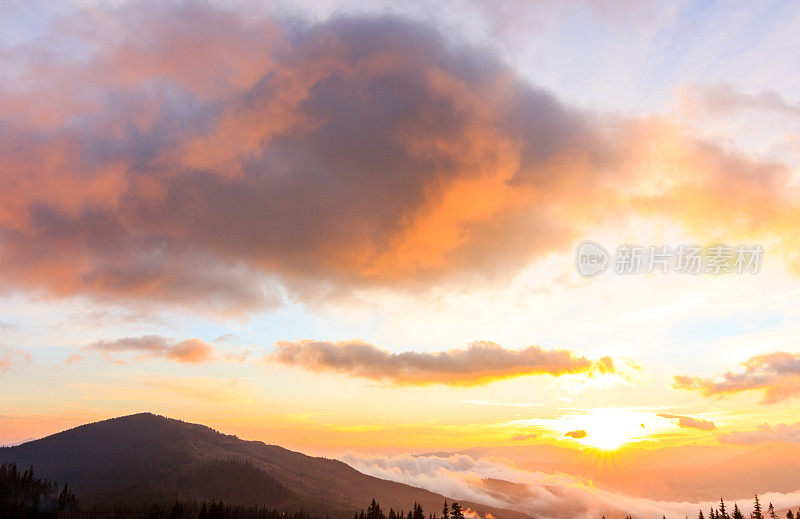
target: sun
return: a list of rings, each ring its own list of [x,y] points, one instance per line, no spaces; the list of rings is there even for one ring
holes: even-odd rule
[[[626,444],[639,441],[647,437],[647,430],[644,424],[649,417],[645,414],[627,409],[615,408],[598,408],[585,413],[566,416],[563,419],[564,436],[587,446],[606,451],[616,450]]]

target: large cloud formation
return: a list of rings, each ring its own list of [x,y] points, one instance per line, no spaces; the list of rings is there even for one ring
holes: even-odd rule
[[[603,373],[615,372],[612,358],[604,357],[595,362],[583,357],[575,357],[567,350],[545,350],[537,346],[532,346],[519,350],[511,350],[490,342],[474,342],[465,349],[453,349],[435,353],[410,351],[399,353],[393,353],[362,341],[350,341],[338,342],[305,340],[295,342],[281,341],[275,344],[275,350],[269,357],[272,361],[317,372],[328,371],[347,374],[374,380],[384,380],[399,384],[441,384],[466,386],[486,383],[494,380],[525,375],[547,374],[557,376],[566,374],[598,372]]]
[[[739,372],[728,371],[719,379],[702,378],[689,376],[674,376],[674,387],[680,389],[695,390],[706,396],[722,396],[755,390],[763,391],[763,398],[762,403],[773,404],[800,395],[800,354],[781,352],[777,352],[752,357],[743,363],[744,370]]]
[[[316,296],[362,286],[421,287],[447,279],[483,279],[509,275],[542,254],[565,249],[587,225],[629,214],[664,215],[713,234],[730,222],[728,239],[777,231],[788,239],[797,234],[798,200],[785,166],[760,163],[683,135],[664,121],[600,117],[566,107],[551,94],[524,82],[497,60],[479,50],[447,43],[432,28],[394,18],[338,19],[314,25],[248,19],[205,3],[153,3],[102,8],[57,20],[50,34],[34,42],[0,49],[5,77],[0,89],[0,287],[40,291],[57,296],[84,295],[116,301],[153,301],[207,311],[235,313],[275,305],[284,286],[297,296]]]

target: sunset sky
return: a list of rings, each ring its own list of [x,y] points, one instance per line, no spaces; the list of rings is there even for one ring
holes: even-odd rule
[[[531,509],[544,518],[560,508],[536,492],[546,484],[582,489],[586,500],[661,499],[666,513],[691,503],[772,491],[777,506],[800,505],[800,175],[800,4],[793,2],[480,1],[173,2],[76,0],[61,2],[5,0],[0,32],[0,445],[40,437],[83,423],[143,411],[205,424],[230,434],[342,459],[369,473],[434,489],[499,500],[469,482],[471,477],[496,477],[529,485]],[[581,276],[576,269],[576,247],[588,239],[613,253],[619,245],[759,245],[765,250],[758,273],[645,274]],[[696,491],[704,475],[676,465],[676,458],[710,467],[756,451],[770,468],[735,487],[721,477]]]

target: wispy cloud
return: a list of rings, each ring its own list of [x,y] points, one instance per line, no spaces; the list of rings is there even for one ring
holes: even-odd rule
[[[717,83],[710,85],[694,85],[681,88],[679,92],[683,107],[691,115],[734,116],[743,111],[749,110],[773,112],[794,118],[800,118],[800,103],[791,101],[787,99],[777,92],[770,90],[763,90],[755,94],[741,92],[730,83]]]
[[[14,331],[18,329],[18,325],[16,323],[6,322],[0,321],[0,332]]]
[[[800,354],[783,352],[776,352],[752,357],[742,364],[744,370],[737,372],[728,371],[718,379],[684,376],[674,376],[674,387],[680,389],[695,390],[706,396],[721,396],[756,390],[763,391],[764,396],[761,403],[772,404],[800,395]]]
[[[514,441],[524,441],[532,439],[539,437],[539,434],[535,433],[518,433],[511,436],[511,440]]]
[[[726,443],[747,445],[768,442],[785,442],[800,443],[800,422],[792,424],[779,424],[772,426],[765,423],[758,426],[755,430],[743,431],[733,431],[719,436],[719,441]]]
[[[716,425],[712,422],[708,420],[695,418],[688,416],[663,413],[656,416],[671,420],[677,420],[678,427],[683,428],[691,428],[709,431],[716,429]]]
[[[200,339],[195,338],[179,341],[155,335],[123,338],[111,341],[101,341],[88,345],[85,349],[99,351],[105,354],[132,352],[141,354],[148,358],[162,358],[183,363],[198,363],[210,360],[214,354],[213,347]]]
[[[506,402],[490,400],[462,400],[461,402],[473,405],[486,406],[513,407],[535,407],[544,405],[540,403],[528,402]]]
[[[614,373],[614,365],[612,359],[606,356],[594,362],[584,357],[578,357],[565,350],[545,350],[537,346],[532,346],[519,350],[511,350],[491,342],[474,342],[464,349],[453,349],[436,353],[408,351],[396,354],[363,341],[350,341],[338,342],[306,340],[294,342],[282,341],[275,344],[275,351],[268,357],[274,362],[318,372],[331,371],[376,380],[384,380],[399,384],[417,384],[477,385],[500,379],[528,375],[560,375],[582,373]]]
[[[24,350],[16,348],[11,348],[6,346],[0,345],[0,374],[7,372],[14,363],[19,360],[26,362],[30,362],[31,359],[29,354]]]

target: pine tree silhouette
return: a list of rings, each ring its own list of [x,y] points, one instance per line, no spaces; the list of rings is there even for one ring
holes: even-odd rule
[[[754,519],[764,519],[761,506],[757,495],[755,495],[754,500],[754,509],[751,516]]]
[[[729,515],[727,513],[724,501],[721,497],[720,501],[720,505],[718,513],[719,518],[722,519],[730,519]]]
[[[772,503],[770,501],[768,508],[768,514],[770,518],[771,519],[777,519],[776,513],[774,507]]]

